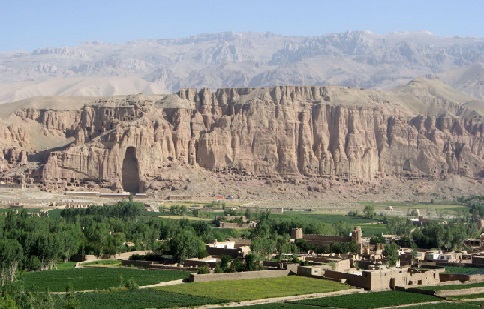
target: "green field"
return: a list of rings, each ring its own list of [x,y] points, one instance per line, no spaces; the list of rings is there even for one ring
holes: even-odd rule
[[[47,290],[54,292],[61,292],[65,291],[68,284],[72,284],[74,291],[107,289],[113,287],[123,286],[126,281],[133,278],[139,286],[148,285],[180,279],[184,279],[189,276],[189,272],[174,270],[145,270],[129,268],[81,268],[77,269],[57,270],[46,271],[28,272],[23,275],[25,290],[35,292],[43,292]]]
[[[480,268],[464,267],[452,267],[448,266],[444,268],[446,273],[457,274],[474,275],[472,274],[484,274],[484,268]]]
[[[63,263],[59,263],[56,265],[56,269],[59,270],[71,269],[75,267],[76,263],[77,262],[65,262]]]
[[[361,225],[362,233],[364,237],[370,237],[374,235],[377,235],[388,234],[388,232],[386,224],[368,224],[364,225]]]
[[[313,212],[292,212],[288,211],[283,214],[274,214],[270,216],[273,218],[279,220],[296,221],[308,223],[308,224],[315,223],[335,224],[342,223],[352,226],[361,226],[363,234],[363,236],[368,237],[375,235],[379,235],[387,233],[387,229],[385,224],[376,224],[382,220],[375,219],[371,219],[355,216],[350,216],[339,214],[332,214]]]
[[[229,301],[241,301],[268,298],[316,293],[324,293],[347,289],[351,287],[332,281],[294,276],[287,277],[252,279],[245,280],[221,281],[194,283],[172,286],[161,287],[156,289],[170,292],[174,292],[189,295],[210,297],[216,294],[217,298]]]
[[[446,297],[449,299],[456,300],[473,299],[484,298],[484,293],[479,293],[475,294],[468,294],[464,295],[452,296]]]
[[[460,305],[456,308],[480,308],[484,307],[484,301],[472,301],[468,302],[463,302],[457,303]]]
[[[442,301],[436,304],[424,304],[412,306],[412,305],[403,307],[405,308],[416,309],[414,308],[425,309],[429,309],[452,308],[464,309],[471,308],[480,308],[479,302],[466,303],[458,302],[448,302]],[[261,305],[245,306],[245,308],[254,309],[270,309],[275,308],[298,309],[315,309],[327,307],[325,306],[306,305],[302,304],[290,303],[286,302],[284,303],[273,303]],[[242,308],[240,307],[223,307],[226,308]],[[338,306],[337,308],[346,308],[348,307]],[[359,306],[356,308],[365,308]]]
[[[455,214],[461,210],[468,208],[462,205],[442,202],[433,204],[434,203],[426,203],[404,202],[361,202],[360,204],[364,206],[369,205],[374,206],[377,213],[385,210],[387,206],[392,206],[395,211],[400,211],[407,212],[413,209],[419,209],[421,214],[427,214],[428,211],[432,214]]]
[[[440,301],[440,298],[433,296],[415,293],[410,293],[399,291],[386,291],[384,292],[380,292],[362,293],[346,295],[325,297],[323,298],[302,300],[290,303],[321,307],[332,307],[354,309],[358,309],[373,308],[394,306],[398,305],[418,303],[434,301]]]
[[[434,286],[418,287],[419,289],[426,290],[431,290],[435,291],[444,290],[458,290],[467,289],[473,287],[484,287],[484,282],[480,282],[478,283],[464,284],[450,285]]]
[[[286,302],[282,303],[278,302],[280,303],[273,303],[257,305],[249,306],[244,306],[244,308],[255,309],[267,309],[278,308],[297,309],[308,309],[313,308],[313,309],[317,308],[317,307],[300,304],[288,303]],[[226,308],[243,308],[241,307],[223,307]]]
[[[151,308],[193,307],[208,304],[213,304],[224,303],[225,301],[208,297],[198,296],[182,295],[175,293],[150,289],[142,289],[133,291],[108,291],[98,292],[76,293],[76,298],[79,300],[80,308],[87,309],[128,309]]]
[[[87,262],[82,263],[82,266],[109,266],[113,267],[117,266],[121,266],[121,264],[122,264],[120,260],[97,260],[99,261]]]
[[[448,308],[467,309],[471,309],[480,308],[480,303],[476,302],[469,303],[465,302],[445,302],[443,301],[437,304],[425,304],[405,307],[405,309],[435,309]]]
[[[334,224],[342,222],[347,223],[351,225],[360,225],[370,223],[375,223],[380,220],[374,219],[370,219],[354,216],[350,216],[339,214],[316,213],[314,212],[305,212],[287,211],[282,214],[272,214],[270,218],[279,219],[293,220],[311,221],[315,221],[330,224]]]

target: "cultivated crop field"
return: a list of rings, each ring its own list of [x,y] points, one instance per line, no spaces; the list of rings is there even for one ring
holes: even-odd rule
[[[82,266],[87,266],[106,267],[121,267],[122,263],[120,260],[114,260],[110,259],[112,260],[100,260],[89,262],[84,262],[83,261]]]
[[[355,216],[350,216],[339,214],[332,214],[317,212],[286,212],[283,214],[274,214],[270,217],[280,220],[283,220],[299,222],[312,223],[341,224],[347,224],[351,226],[361,226],[363,234],[363,236],[368,237],[375,235],[380,235],[383,233],[387,233],[387,229],[385,224],[378,224],[380,220],[376,219],[371,219]]]
[[[376,308],[393,306],[434,301],[440,301],[441,299],[434,296],[415,293],[410,293],[399,291],[386,291],[384,292],[380,292],[362,293],[346,295],[325,297],[316,299],[310,299],[293,302],[290,303],[321,307],[330,307],[354,309]]]
[[[472,275],[475,274],[484,274],[484,268],[480,268],[464,267],[449,267],[451,266],[445,267],[445,273],[460,274]]]
[[[76,296],[80,303],[80,308],[87,309],[127,309],[152,308],[194,307],[209,304],[225,303],[226,301],[209,297],[186,295],[181,295],[176,293],[151,289],[142,289],[133,291],[128,290],[122,291],[105,291],[99,292],[77,293]]]
[[[385,212],[385,214],[392,215],[392,212],[386,211],[385,210],[387,206],[392,206],[394,214],[398,216],[400,212],[405,214],[409,211],[413,209],[419,209],[421,214],[425,215],[429,212],[432,216],[439,215],[454,215],[460,210],[468,208],[462,205],[457,204],[445,203],[424,203],[402,202],[361,202],[360,204],[364,206],[369,205],[374,206],[376,213]]]
[[[123,286],[126,281],[133,278],[139,286],[148,285],[180,279],[184,279],[189,277],[189,272],[174,270],[147,270],[127,268],[81,268],[77,269],[56,270],[35,272],[28,272],[24,274],[24,286],[27,291],[38,292],[45,292],[47,289],[52,292],[65,292],[67,284],[72,284],[74,291],[91,290],[100,290],[115,287]]]
[[[454,296],[446,297],[449,299],[456,300],[473,299],[479,299],[484,298],[484,293],[479,293],[475,294],[470,294]]]
[[[163,291],[174,292],[187,295],[211,297],[216,294],[217,298],[229,301],[241,301],[268,298],[277,297],[331,292],[348,289],[351,287],[332,281],[304,277],[292,276],[287,277],[254,279],[244,280],[220,281],[197,283],[192,283],[173,286],[159,287],[158,289]]]
[[[440,291],[441,290],[461,290],[470,288],[475,287],[484,287],[484,282],[480,282],[478,283],[464,284],[450,285],[432,286],[418,287],[419,289],[426,290]]]
[[[448,309],[454,308],[461,309],[472,309],[481,308],[480,305],[482,303],[466,302],[445,302],[443,301],[436,304],[426,304],[411,306],[406,306],[405,309],[439,309],[443,308]]]
[[[370,219],[354,216],[350,216],[339,214],[316,213],[312,212],[294,212],[288,211],[283,214],[275,214],[271,215],[272,218],[292,220],[310,221],[314,221],[331,224],[341,223],[347,223],[351,225],[360,225],[370,223],[376,223],[380,220],[374,219]]]
[[[267,309],[277,308],[298,309],[313,309],[317,308],[317,307],[300,304],[290,303],[285,302],[283,303],[273,303],[257,305],[250,306],[246,306],[243,308],[256,309]],[[240,307],[223,307],[228,309],[233,308],[233,309],[238,308],[242,308]]]

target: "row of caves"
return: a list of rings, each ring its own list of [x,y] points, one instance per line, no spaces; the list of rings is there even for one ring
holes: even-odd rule
[[[182,90],[176,95],[151,99],[140,96],[129,96],[115,102],[108,101],[86,106],[71,117],[49,116],[49,126],[73,134],[76,141],[65,150],[53,152],[43,170],[45,180],[90,178],[100,182],[117,183],[117,188],[134,193],[142,191],[145,182],[160,177],[162,168],[172,163],[195,166],[216,172],[225,171],[251,176],[296,175],[312,177],[335,177],[341,179],[369,182],[376,177],[407,175],[414,177],[428,176],[437,177],[450,173],[478,178],[482,171],[483,126],[481,117],[436,117],[402,114],[385,100],[373,98],[371,104],[364,106],[340,104],[330,101],[333,95],[326,87],[276,87],[268,89],[222,89],[212,93],[208,90]],[[63,119],[80,120],[75,129],[72,123]],[[31,112],[33,119],[42,118]]]

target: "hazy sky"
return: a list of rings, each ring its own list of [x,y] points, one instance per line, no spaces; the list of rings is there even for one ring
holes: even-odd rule
[[[246,0],[242,1],[228,0],[180,0],[176,1],[122,0],[0,0],[0,50],[31,50],[39,47],[76,45],[84,41],[104,41],[117,43],[138,39],[152,39],[184,37],[201,33],[210,33],[227,31],[242,32],[270,32],[286,35],[307,35],[311,36],[351,30],[369,30],[376,33],[385,33],[399,31],[419,31],[426,30],[438,35],[449,36],[467,36],[484,37],[484,0],[463,0],[459,1],[435,0],[402,1],[392,0],[369,1],[321,0]]]

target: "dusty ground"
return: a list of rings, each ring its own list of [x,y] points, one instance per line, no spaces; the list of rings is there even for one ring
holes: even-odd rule
[[[480,181],[456,176],[441,180],[432,181],[423,179],[411,180],[404,180],[393,177],[378,179],[369,184],[352,184],[347,182],[324,179],[269,179],[258,179],[224,175],[218,175],[198,169],[196,173],[184,173],[180,171],[175,174],[167,175],[172,179],[168,182],[153,183],[150,187],[159,189],[147,191],[154,195],[147,199],[140,200],[152,205],[169,205],[180,201],[171,202],[166,200],[169,196],[178,195],[190,202],[209,202],[218,200],[220,196],[225,197],[224,201],[229,204],[264,208],[281,207],[288,209],[307,209],[324,210],[330,212],[347,212],[351,210],[357,210],[363,207],[359,202],[430,202],[431,200],[449,202],[460,196],[466,196],[484,193],[484,186]],[[66,195],[62,192],[47,192],[36,189],[10,189],[0,188],[0,207],[19,206],[26,208],[63,208],[67,203],[110,204],[117,202],[121,198],[79,197]],[[234,199],[226,199],[229,195]]]

